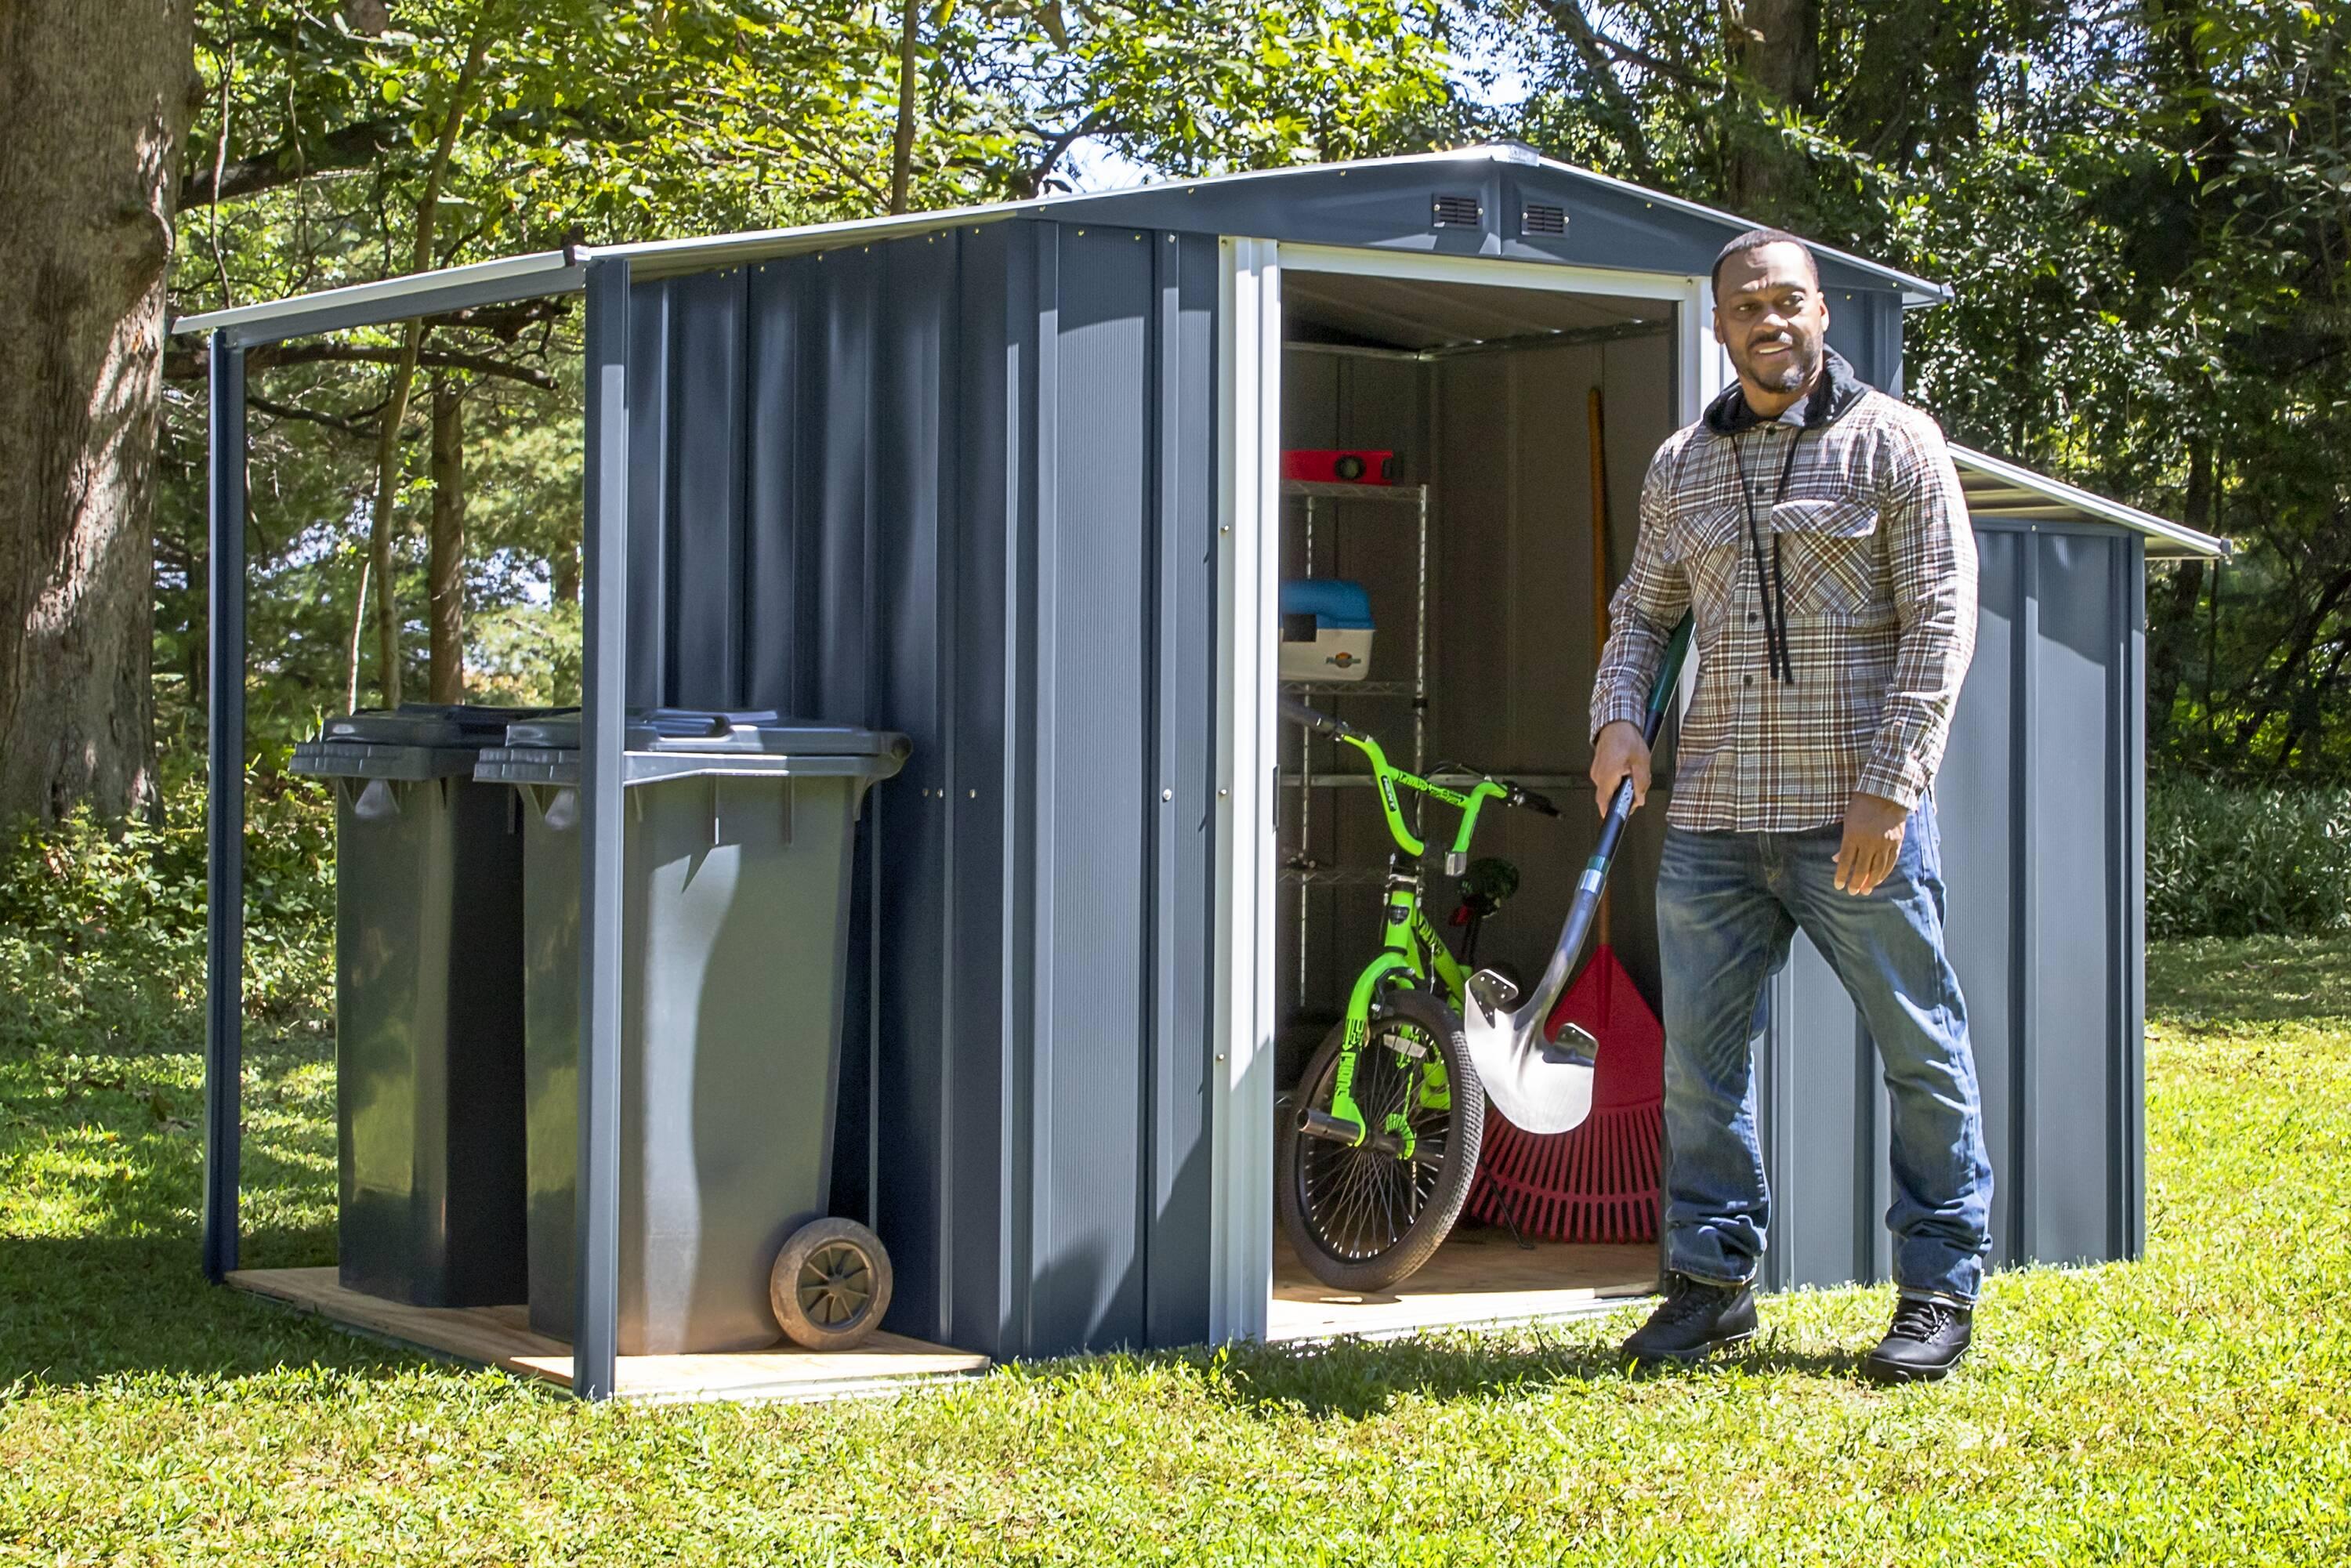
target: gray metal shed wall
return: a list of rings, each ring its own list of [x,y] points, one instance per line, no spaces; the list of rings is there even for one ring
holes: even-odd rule
[[[1001,1354],[1197,1341],[1206,1335],[1207,872],[1212,800],[1213,430],[1215,240],[1023,221],[637,285],[632,297],[631,703],[764,707],[907,731],[914,759],[873,800],[859,893],[837,1201],[870,1212],[899,1270],[893,1329]]]
[[[893,1328],[1005,1355],[1195,1342],[1207,1334],[1210,883],[1213,789],[1217,241],[1210,235],[1024,220],[636,285],[632,302],[632,703],[760,707],[906,729],[914,763],[875,797],[855,948],[849,1040],[839,1197],[874,1218],[901,1270]],[[1970,997],[2001,1196],[1998,1260],[2129,1257],[2140,1247],[2138,539],[2118,529],[2033,529],[1985,522],[1983,634],[1940,793],[1956,959]],[[1779,1286],[1883,1277],[1886,1124],[1874,1054],[1834,976],[1802,940],[1775,988],[1761,1090],[1777,1224],[1766,1281]],[[1898,355],[1900,318],[1889,297],[1851,315],[1866,356]]]
[[[2144,1247],[2143,1098],[2143,544],[2122,528],[2042,526],[1979,517],[1981,579],[1978,644],[1937,787],[1952,960],[1966,995],[1996,1184],[1992,1263],[2076,1262],[2136,1257]],[[1883,1215],[1891,1198],[1885,1096],[1874,1048],[1840,982],[1801,936],[1792,963],[1771,984],[1771,1019],[1760,1058],[1762,1134],[1774,1215],[1764,1280],[1774,1288],[1885,1279],[1891,1266]]]

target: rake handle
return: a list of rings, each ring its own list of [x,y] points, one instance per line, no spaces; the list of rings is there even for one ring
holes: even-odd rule
[[[1610,869],[1634,808],[1635,791],[1631,778],[1621,780],[1613,796],[1593,851],[1580,876],[1574,898],[1546,975],[1560,974],[1559,985],[1541,998],[1544,1040],[1552,1039],[1548,1024],[1549,1013],[1582,969],[1583,952],[1599,910]],[[1685,662],[1692,632],[1692,619],[1686,615],[1671,636],[1650,695],[1643,726],[1645,743],[1654,747]]]

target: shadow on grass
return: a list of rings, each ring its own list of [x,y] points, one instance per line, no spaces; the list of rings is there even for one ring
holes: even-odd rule
[[[245,1378],[308,1368],[385,1379],[440,1363],[427,1353],[356,1335],[321,1319],[204,1279],[194,1241],[179,1238],[0,1239],[0,1390],[21,1382],[62,1388],[85,1387],[117,1376],[157,1374],[212,1380]],[[265,1233],[247,1237],[244,1260],[255,1267],[292,1267],[332,1261],[332,1235]]]
[[[2314,1023],[2351,1017],[2351,935],[2304,937],[2200,938],[2148,944],[2146,970],[2147,1007],[2151,1016],[2194,1027],[2219,1029],[2261,1021]]]
[[[1403,1397],[1458,1402],[1520,1395],[1542,1385],[1572,1383],[1632,1385],[1726,1375],[1794,1375],[1853,1381],[1860,1375],[1860,1352],[1799,1352],[1782,1348],[1770,1336],[1745,1350],[1694,1366],[1629,1366],[1615,1347],[1632,1320],[1618,1320],[1602,1335],[1585,1329],[1572,1338],[1554,1338],[1540,1329],[1496,1333],[1460,1332],[1436,1336],[1383,1341],[1343,1340],[1309,1345],[1236,1346],[1223,1352],[1174,1352],[1164,1359],[1196,1364],[1240,1409],[1269,1414],[1301,1409],[1310,1416],[1364,1419],[1386,1413]]]

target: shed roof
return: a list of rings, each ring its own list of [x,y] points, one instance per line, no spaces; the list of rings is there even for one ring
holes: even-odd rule
[[[1167,182],[1123,190],[737,234],[533,253],[183,317],[172,323],[173,333],[223,332],[239,347],[484,305],[583,291],[590,258],[627,258],[632,278],[677,276],[1026,217],[1503,256],[1535,265],[1568,260],[1634,272],[1703,272],[1722,239],[1752,225],[1739,216],[1541,156],[1522,144],[1505,142],[1447,152]],[[2147,536],[2151,556],[2227,556],[2229,543],[1986,455],[1952,447],[1972,511],[1987,516],[2117,524]],[[1931,305],[1952,298],[1948,287],[1817,244],[1824,283],[1896,294],[1906,306]],[[1450,235],[1430,225],[1426,205],[1432,177],[1492,199],[1478,228]],[[1519,213],[1504,213],[1506,194],[1520,204],[1544,197],[1561,204],[1573,241],[1526,235]],[[1646,256],[1646,265],[1626,268],[1618,257]]]
[[[1521,144],[1503,142],[1442,152],[1260,171],[932,212],[760,231],[542,252],[183,317],[172,328],[181,333],[223,330],[247,343],[404,319],[413,315],[581,290],[587,258],[625,257],[639,278],[713,270],[796,255],[1028,216],[1240,235],[1497,255],[1536,263],[1567,260],[1639,272],[1703,273],[1722,240],[1753,225],[1736,215],[1541,156]],[[1565,232],[1555,239],[1520,232],[1521,217],[1497,200],[1476,231],[1449,235],[1431,227],[1426,193],[1431,177],[1458,181],[1472,194],[1499,191],[1504,174],[1519,197],[1554,196]],[[1952,298],[1949,287],[1829,246],[1813,245],[1828,284],[1897,293],[1906,306],[1939,304]],[[1641,266],[1626,266],[1625,255],[1643,256]]]
[[[2053,522],[2095,522],[2124,526],[2147,537],[2147,555],[2158,559],[2198,557],[2226,559],[2233,553],[2231,542],[1954,443],[1949,447],[1972,515]]]

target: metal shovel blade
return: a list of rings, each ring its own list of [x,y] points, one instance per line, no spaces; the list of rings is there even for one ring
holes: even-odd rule
[[[1635,804],[1634,784],[1627,777],[1615,789],[1552,954],[1531,995],[1522,999],[1509,980],[1488,970],[1472,975],[1465,986],[1463,1019],[1468,1051],[1489,1102],[1510,1122],[1531,1134],[1567,1132],[1584,1122],[1593,1107],[1596,1040],[1573,1024],[1565,1025],[1555,1041],[1545,1040],[1544,1026],[1570,982],[1594,921],[1608,873]],[[1692,636],[1693,620],[1686,614],[1671,635],[1650,692],[1642,729],[1647,744],[1655,746]]]
[[[1592,1110],[1595,1070],[1588,1060],[1546,1060],[1542,1027],[1560,990],[1564,989],[1564,965],[1562,973],[1555,986],[1549,972],[1529,1002],[1513,1011],[1509,1004],[1517,999],[1509,981],[1484,970],[1471,977],[1466,987],[1463,1024],[1468,1053],[1489,1100],[1511,1124],[1531,1134],[1560,1134],[1583,1124]]]

